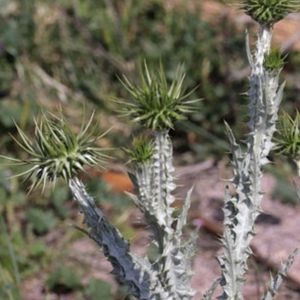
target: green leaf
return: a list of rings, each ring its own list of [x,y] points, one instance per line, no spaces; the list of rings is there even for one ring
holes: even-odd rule
[[[82,284],[79,276],[77,272],[74,268],[62,266],[59,266],[54,272],[50,274],[46,282],[46,284],[49,289],[49,290],[54,291],[59,294],[62,293],[67,293],[72,291],[81,289],[82,288]]]
[[[14,121],[15,119],[18,123],[20,120],[22,109],[22,107],[11,101],[1,101],[0,104],[0,123],[6,128],[10,128],[14,126]]]
[[[114,299],[111,290],[111,286],[109,283],[102,281],[98,279],[92,279],[86,289],[86,296],[88,296],[90,300],[100,300],[98,299],[112,300]]]
[[[46,253],[47,251],[47,247],[45,243],[41,241],[36,241],[31,245],[30,246],[30,256],[34,258],[39,258],[43,257]]]
[[[6,192],[4,188],[0,187],[0,204],[5,204],[6,202],[7,196]]]
[[[14,201],[14,203],[20,205],[25,203],[27,199],[27,198],[25,193],[21,191],[19,191],[15,193],[10,197],[11,202],[12,201]]]
[[[32,208],[27,211],[26,216],[27,221],[32,225],[34,232],[40,235],[40,234],[44,234],[48,232],[50,230],[56,226],[57,220],[52,212],[48,211],[45,211],[41,209],[36,208]]]

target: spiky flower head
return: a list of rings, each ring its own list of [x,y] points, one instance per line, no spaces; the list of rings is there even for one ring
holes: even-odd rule
[[[296,161],[300,161],[300,113],[297,111],[295,118],[292,118],[288,113],[284,112],[280,118],[278,124],[278,131],[274,139],[275,143],[275,151],[281,154],[288,156]]]
[[[20,139],[13,138],[20,147],[31,156],[25,160],[17,159],[6,157],[5,158],[11,160],[16,165],[24,165],[28,168],[23,172],[15,176],[26,176],[26,180],[31,179],[32,183],[30,187],[29,192],[41,185],[45,188],[48,182],[56,184],[57,178],[62,177],[67,181],[73,177],[81,170],[83,170],[85,165],[90,166],[96,165],[101,167],[108,157],[105,153],[105,149],[99,147],[96,143],[105,133],[100,135],[97,132],[98,126],[92,126],[94,114],[93,113],[87,122],[83,122],[79,133],[74,133],[70,128],[62,115],[60,117],[43,115],[39,121],[35,120],[35,137],[33,142],[17,124],[16,126]]]
[[[299,10],[300,6],[299,0],[241,0],[240,4],[243,10],[256,21],[262,25],[270,27],[290,13]]]
[[[129,156],[131,162],[139,164],[146,163],[150,161],[153,155],[154,151],[154,145],[152,139],[144,135],[136,136],[133,140],[133,147],[129,149],[125,149],[125,150]]]
[[[200,100],[199,99],[191,100],[187,100],[194,91],[194,90],[187,93],[184,92],[183,83],[186,75],[182,72],[182,68],[178,67],[174,75],[174,78],[171,84],[168,83],[165,73],[161,64],[159,70],[149,69],[146,63],[145,64],[141,71],[140,76],[141,82],[139,86],[129,81],[125,76],[120,80],[129,93],[131,98],[130,101],[120,100],[118,101],[121,107],[121,111],[122,115],[127,117],[136,122],[144,126],[153,130],[161,130],[173,128],[176,121],[185,119],[185,114],[195,110],[194,104]]]
[[[272,49],[269,54],[266,55],[264,62],[264,67],[265,67],[267,71],[271,72],[280,70],[284,66],[286,57],[282,55],[278,49]]]

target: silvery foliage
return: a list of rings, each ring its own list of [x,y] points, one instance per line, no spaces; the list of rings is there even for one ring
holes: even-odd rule
[[[33,183],[29,191],[40,186],[46,187],[48,183],[55,184],[57,178],[62,176],[68,184],[84,216],[84,222],[87,227],[85,231],[101,248],[113,267],[113,273],[119,282],[127,286],[129,294],[141,300],[191,300],[195,293],[191,286],[192,266],[192,259],[196,249],[195,245],[197,237],[196,232],[186,239],[184,233],[188,211],[191,201],[191,189],[187,194],[183,207],[175,210],[173,206],[175,198],[172,193],[176,187],[174,182],[173,151],[169,135],[169,129],[173,127],[174,121],[183,119],[185,113],[190,112],[193,108],[192,104],[199,100],[187,100],[190,93],[185,94],[183,88],[184,73],[178,72],[173,82],[169,85],[162,67],[158,77],[145,66],[145,74],[142,86],[135,86],[126,80],[135,103],[127,103],[127,107],[136,117],[136,121],[148,126],[155,138],[153,143],[147,143],[147,139],[139,138],[133,143],[137,146],[128,152],[131,156],[134,172],[131,176],[136,185],[137,195],[129,195],[144,214],[147,223],[152,231],[153,246],[157,250],[154,258],[142,258],[135,255],[131,252],[128,242],[124,240],[121,234],[105,217],[100,209],[96,207],[94,200],[87,192],[82,182],[78,179],[77,174],[86,165],[92,166],[102,164],[107,156],[97,142],[104,134],[98,135],[97,126],[92,126],[93,114],[86,124],[82,124],[79,133],[75,134],[65,121],[63,116],[57,117],[43,115],[41,122],[36,122],[35,139],[30,139],[19,127],[18,130],[21,140],[16,142],[30,155],[26,160],[7,158],[17,165],[25,165],[28,169],[16,176],[26,175]]]
[[[118,230],[107,221],[101,210],[96,207],[94,199],[88,195],[82,182],[77,178],[69,180],[69,186],[74,196],[74,198],[79,204],[81,211],[84,215],[84,222],[88,228],[87,232],[90,238],[92,239],[102,248],[105,255],[114,267],[112,272],[120,283],[128,286],[130,293],[139,299],[145,300],[149,299],[149,287],[148,283],[150,276],[156,274],[151,272],[151,268],[146,260],[138,259],[133,256],[129,251],[129,245],[123,238]]]
[[[158,253],[154,261],[147,258],[138,258],[129,251],[128,245],[117,230],[107,223],[100,212],[97,216],[89,212],[95,210],[93,202],[84,190],[83,185],[77,180],[70,181],[70,186],[85,215],[85,221],[90,228],[89,234],[103,248],[106,255],[112,264],[116,275],[120,282],[125,283],[129,288],[129,293],[140,299],[175,300],[179,299],[188,300],[193,298],[195,292],[191,286],[192,268],[192,260],[195,250],[196,234],[192,234],[190,238],[186,240],[183,235],[183,230],[186,223],[187,213],[190,206],[192,189],[189,191],[179,216],[174,217],[174,197],[172,193],[176,187],[174,181],[174,168],[172,162],[172,146],[167,128],[162,128],[158,126],[153,128],[154,140],[153,154],[150,160],[136,162],[132,176],[137,191],[137,195],[129,194],[134,202],[143,213],[151,231],[153,243]],[[264,66],[264,62],[271,49],[272,28],[267,26],[261,26],[257,37],[256,48],[252,55],[247,35],[247,52],[251,70],[249,96],[249,127],[250,131],[244,148],[238,144],[231,129],[226,125],[232,153],[233,178],[232,183],[235,188],[236,193],[232,196],[227,188],[225,192],[224,218],[224,234],[222,239],[224,252],[219,258],[220,265],[222,270],[222,278],[214,283],[211,289],[204,294],[203,299],[207,300],[212,299],[215,290],[219,282],[223,288],[223,293],[218,299],[243,300],[242,290],[248,257],[251,253],[250,242],[254,234],[254,223],[261,209],[262,194],[261,189],[262,167],[269,162],[267,157],[273,146],[272,140],[276,127],[279,106],[282,99],[284,83],[280,84],[279,79],[280,69],[268,69]],[[263,299],[268,300],[276,293],[281,282],[294,258],[295,252],[282,267],[276,277],[271,280],[269,289]],[[139,119],[148,115],[143,110]],[[102,221],[89,221],[93,217]],[[151,90],[152,79],[150,76],[149,86]],[[137,100],[144,99],[137,95]]]
[[[192,259],[195,253],[196,234],[192,234],[188,240],[183,239],[183,230],[186,224],[188,210],[190,206],[192,189],[188,192],[181,212],[177,218],[173,217],[174,213],[174,209],[172,205],[175,199],[172,193],[175,187],[173,175],[174,169],[172,162],[172,146],[169,135],[167,130],[155,132],[154,149],[154,153],[152,159],[148,162],[137,165],[135,169],[136,187],[138,191],[138,196],[131,195],[131,197],[144,214],[146,220],[152,232],[153,242],[157,249],[158,256],[152,267],[158,271],[158,279],[165,288],[164,295],[160,295],[157,299],[192,299],[195,293],[191,287],[192,265]],[[172,227],[175,222],[176,224],[175,228]]]
[[[157,249],[157,259],[151,262],[146,258],[140,258],[130,252],[128,244],[122,237],[119,231],[110,225],[100,210],[96,207],[93,199],[87,193],[81,181],[77,178],[70,180],[69,185],[74,197],[79,204],[82,212],[85,216],[84,222],[89,228],[88,235],[102,247],[106,256],[113,266],[113,272],[120,283],[128,285],[129,293],[140,299],[175,300],[180,299],[185,300],[192,299],[195,293],[191,286],[192,266],[192,259],[195,253],[195,246],[197,234],[193,234],[187,241],[183,236],[183,230],[186,224],[188,210],[191,202],[191,189],[187,194],[185,202],[178,217],[173,217],[174,211],[172,205],[175,199],[172,193],[176,187],[173,176],[174,168],[172,162],[172,146],[168,131],[155,131],[154,152],[151,160],[137,164],[134,173],[138,194],[130,196],[143,213],[152,233],[153,242]],[[175,229],[172,227],[176,223]]]
[[[183,86],[184,75],[179,68],[171,84],[168,82],[162,66],[158,75],[154,70],[150,70],[145,62],[140,85],[133,84],[125,76],[123,84],[129,92],[131,101],[118,101],[123,109],[123,114],[133,117],[133,121],[151,130],[154,137],[153,143],[147,143],[144,137],[138,138],[134,141],[134,149],[128,151],[132,161],[133,171],[130,175],[137,193],[129,195],[141,211],[152,233],[152,244],[156,251],[155,258],[139,258],[131,253],[127,244],[119,232],[108,223],[98,210],[98,216],[89,212],[95,211],[94,204],[78,180],[71,180],[70,187],[85,216],[85,222],[89,228],[89,234],[104,249],[104,253],[112,263],[117,279],[128,286],[130,294],[139,299],[168,300],[191,300],[196,292],[191,288],[192,266],[192,260],[195,253],[197,234],[193,233],[190,237],[185,238],[184,229],[187,219],[187,215],[191,202],[191,189],[187,194],[183,207],[178,211],[173,206],[175,199],[172,193],[176,187],[174,182],[173,149],[169,134],[169,130],[176,121],[184,118],[184,114],[193,110],[193,104],[199,100],[187,100],[191,93],[184,93]],[[94,222],[97,218],[103,222]],[[105,230],[105,236],[101,231]]]
[[[120,102],[124,109],[124,114],[151,130],[154,136],[153,151],[148,146],[140,147],[136,154],[132,177],[137,194],[129,195],[142,212],[152,233],[152,244],[157,250],[154,258],[136,256],[130,250],[128,242],[124,240],[121,234],[105,217],[76,175],[87,164],[91,166],[103,161],[106,157],[95,143],[102,135],[94,138],[94,129],[90,127],[92,118],[81,129],[79,134],[75,135],[68,127],[63,118],[53,121],[44,118],[43,124],[36,123],[36,142],[33,142],[18,128],[22,141],[17,143],[33,158],[24,161],[18,159],[8,158],[18,165],[30,166],[28,170],[18,175],[27,175],[33,179],[33,188],[51,182],[55,182],[58,175],[64,177],[81,209],[87,229],[86,233],[102,248],[105,255],[112,264],[114,274],[119,282],[127,286],[129,294],[141,300],[192,300],[196,291],[191,287],[192,267],[192,260],[195,253],[197,233],[192,233],[189,237],[185,237],[184,230],[191,201],[192,188],[187,194],[183,205],[179,212],[174,209],[175,199],[173,195],[175,188],[172,144],[170,140],[169,131],[177,120],[183,120],[184,114],[193,111],[193,104],[199,100],[187,100],[191,93],[185,94],[182,90],[184,75],[179,72],[170,86],[161,67],[158,75],[146,66],[141,86],[136,86],[125,78],[123,83],[132,98],[131,102]],[[243,300],[242,290],[248,257],[251,253],[250,242],[254,233],[254,223],[261,209],[262,194],[261,190],[262,168],[268,161],[267,157],[273,146],[272,138],[275,131],[279,106],[282,99],[284,84],[279,83],[280,68],[270,69],[265,66],[265,59],[270,54],[273,21],[287,14],[299,2],[291,0],[267,1],[263,0],[242,1],[251,16],[263,22],[260,26],[255,49],[253,55],[247,38],[247,52],[251,70],[249,96],[249,134],[244,147],[238,144],[231,129],[226,125],[232,153],[233,178],[232,182],[236,194],[231,195],[228,187],[225,192],[223,246],[224,252],[219,258],[223,278],[214,282],[212,286],[203,296],[203,300],[211,300],[219,282],[224,290],[220,300]],[[270,300],[275,295],[295,256],[295,251],[272,280],[263,300]],[[278,16],[278,7],[281,12]]]
[[[271,50],[272,27],[261,25],[258,34],[256,44],[256,48],[253,54],[250,48],[248,36],[246,45],[248,58],[251,69],[250,82],[250,87],[248,92],[249,100],[249,121],[248,125],[250,131],[244,147],[237,142],[231,129],[226,125],[231,148],[232,156],[233,177],[232,184],[235,189],[234,195],[230,195],[228,188],[225,193],[224,216],[224,232],[222,240],[224,252],[219,258],[219,262],[222,270],[222,277],[220,282],[223,289],[223,294],[217,299],[243,300],[242,290],[244,281],[244,275],[247,268],[247,259],[251,255],[250,242],[255,233],[254,230],[254,223],[261,210],[261,206],[262,194],[261,189],[262,167],[268,163],[268,155],[273,146],[272,139],[273,135],[276,130],[276,125],[279,106],[281,102],[284,88],[284,83],[280,84],[279,79],[280,69],[269,70],[265,67],[264,62]],[[276,293],[283,274],[286,274],[286,270],[293,260],[293,254],[288,260],[283,269],[271,283],[268,293],[263,299],[271,299],[270,297]]]

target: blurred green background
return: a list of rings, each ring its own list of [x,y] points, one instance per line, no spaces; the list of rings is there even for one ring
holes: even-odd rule
[[[138,76],[138,66],[144,59],[154,65],[162,61],[167,71],[167,76],[171,80],[177,65],[182,64],[187,75],[185,85],[188,90],[197,87],[194,96],[204,99],[199,104],[199,110],[185,121],[178,124],[173,135],[176,157],[179,164],[197,162],[208,158],[223,159],[227,150],[223,121],[227,119],[239,138],[243,138],[247,126],[240,124],[246,120],[247,64],[244,46],[244,29],[238,29],[233,19],[224,14],[209,22],[201,9],[201,1],[192,9],[178,1],[172,6],[172,1],[152,0],[0,0],[0,154],[15,157],[25,157],[10,136],[16,134],[14,122],[18,123],[22,129],[28,133],[32,132],[34,119],[41,111],[57,112],[61,107],[71,124],[78,127],[84,107],[88,115],[94,109],[103,130],[114,127],[103,143],[119,149],[130,142],[132,133],[139,130],[128,121],[119,118],[113,97],[127,97],[117,78],[123,74],[133,79]],[[15,167],[8,167],[2,159],[0,165],[0,299],[22,299],[23,282],[42,273],[44,299],[57,299],[52,296],[73,292],[75,299],[113,299],[109,284],[99,280],[93,280],[86,283],[82,282],[81,263],[67,261],[67,245],[82,236],[78,231],[69,228],[70,220],[78,218],[67,189],[63,184],[42,196],[38,191],[26,196],[26,184],[17,178],[7,179],[16,171]],[[286,70],[282,76],[288,78],[284,103],[285,110],[291,111],[300,105],[296,102],[298,90],[289,79],[300,70],[300,52],[293,52],[288,55]],[[112,217],[128,203],[123,195],[111,194],[107,185],[99,179],[88,179],[90,191],[101,200],[101,204],[114,207]],[[124,152],[115,150],[113,155],[118,163],[126,163]],[[123,225],[122,231],[130,237],[132,229],[127,225]],[[248,23],[250,33],[255,25]],[[52,262],[65,261],[64,266]],[[121,289],[117,294],[124,295]]]

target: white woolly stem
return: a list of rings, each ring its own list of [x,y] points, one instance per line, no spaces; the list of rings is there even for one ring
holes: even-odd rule
[[[155,131],[155,140],[153,160],[153,164],[154,193],[154,197],[155,201],[158,205],[157,217],[158,217],[165,229],[171,235],[173,231],[172,226],[173,221],[172,214],[174,210],[171,206],[174,201],[174,197],[172,194],[176,186],[175,187],[173,176],[174,171],[174,167],[172,162],[173,156],[172,146],[168,132],[169,131]]]
[[[174,169],[172,161],[173,157],[172,145],[169,136],[168,131],[156,131],[155,135],[153,161],[153,178],[154,192],[153,196],[154,200],[157,204],[157,209],[156,216],[163,229],[163,239],[162,241],[163,245],[159,248],[162,250],[157,261],[157,265],[160,271],[160,276],[163,283],[169,291],[171,298],[178,299],[176,288],[176,277],[175,268],[173,260],[174,247],[173,240],[174,231],[172,227],[174,220],[172,216],[174,209],[170,206],[174,201],[174,197],[172,193],[175,188],[175,185],[173,179],[173,175]]]
[[[192,299],[195,293],[191,286],[190,280],[192,275],[191,268],[191,264],[194,251],[194,247],[196,236],[192,236],[190,241],[185,245],[182,230],[186,222],[188,209],[190,205],[191,189],[188,194],[181,215],[178,219],[174,219],[173,214],[174,208],[171,206],[175,200],[172,193],[176,187],[173,174],[175,169],[173,165],[173,150],[169,135],[167,131],[157,131],[155,134],[155,141],[153,161],[154,198],[160,208],[157,217],[160,221],[161,217],[165,218],[163,227],[164,231],[162,252],[157,262],[158,268],[160,269],[161,279],[169,291],[173,300],[188,300]],[[178,223],[175,231],[173,227],[175,220]]]
[[[233,157],[232,161],[234,174],[233,182],[237,194],[233,197],[226,196],[226,201],[224,210],[225,214],[225,227],[223,239],[224,253],[219,259],[223,273],[221,282],[224,292],[218,299],[243,300],[242,289],[244,276],[247,266],[247,259],[251,253],[250,244],[252,238],[254,234],[254,224],[260,210],[262,197],[261,188],[262,168],[268,161],[267,157],[273,145],[271,140],[276,129],[275,125],[278,117],[278,111],[282,96],[284,85],[279,86],[279,76],[280,70],[267,71],[264,66],[265,57],[270,53],[272,33],[271,28],[265,27],[261,27],[258,36],[254,55],[251,54],[248,40],[247,47],[247,51],[251,70],[249,96],[249,126],[250,132],[246,144],[246,150],[242,151],[240,147],[236,142],[233,133],[228,126],[227,131],[231,146]]]
[[[193,235],[189,241],[185,242],[183,235],[183,229],[186,224],[187,214],[191,201],[191,190],[189,191],[180,215],[177,219],[173,217],[174,208],[172,206],[174,199],[172,193],[176,186],[174,182],[173,150],[169,135],[167,130],[155,132],[154,151],[152,159],[146,163],[140,163],[136,165],[135,174],[138,196],[130,195],[131,197],[143,213],[148,224],[153,234],[153,238],[158,250],[157,258],[154,264],[154,269],[158,270],[157,280],[159,280],[164,288],[165,296],[161,299],[180,300],[191,300],[196,292],[191,288],[192,264],[192,260],[194,252],[194,247],[197,235]]]
[[[160,206],[154,198],[153,181],[154,183],[153,174],[153,162],[148,162],[146,163],[141,163],[137,165],[134,172],[137,182],[137,186],[138,196],[130,195],[131,197],[144,215],[146,221],[150,227],[152,231],[152,237],[154,238],[160,254],[163,252],[164,244],[164,225],[161,221],[159,208]]]
[[[250,81],[249,98],[249,118],[250,116],[249,125],[250,130],[253,134],[257,129],[259,122],[259,113],[262,108],[264,99],[263,83],[263,76],[265,72],[263,64],[264,62],[265,55],[269,53],[270,51],[272,34],[271,29],[265,27],[261,27],[258,36],[256,44],[256,50],[253,58],[252,56],[250,61],[251,69]],[[248,56],[251,55],[250,49],[246,49],[248,50]],[[249,43],[247,46],[249,47]]]

